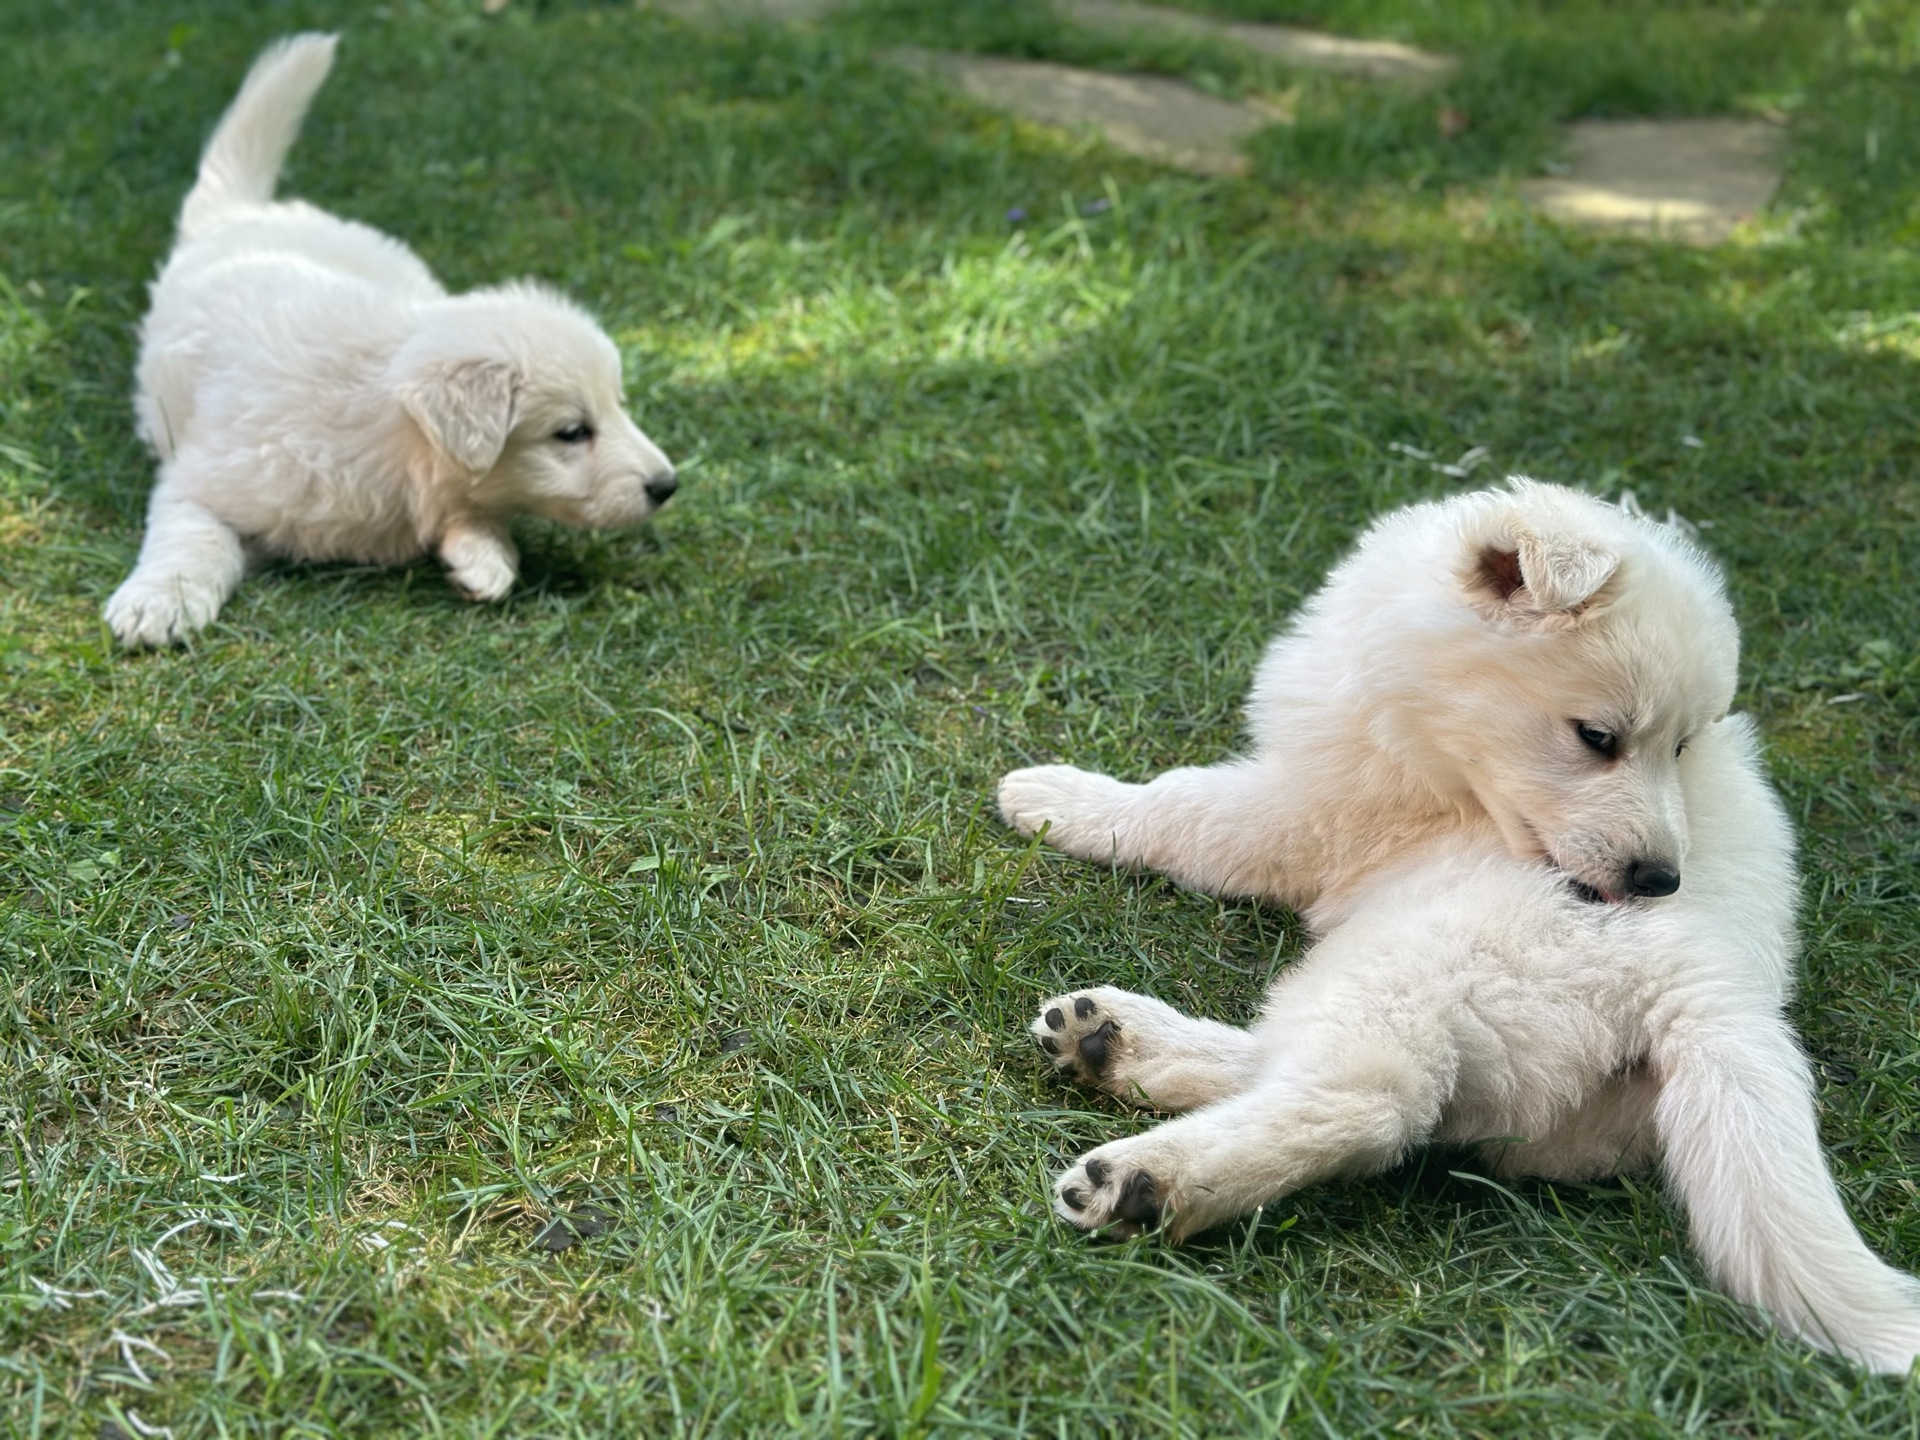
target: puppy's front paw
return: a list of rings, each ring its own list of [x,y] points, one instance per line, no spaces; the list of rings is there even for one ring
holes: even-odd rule
[[[477,602],[490,602],[502,599],[511,591],[517,577],[516,567],[495,557],[490,557],[460,569],[449,571],[449,581],[464,599]]]
[[[998,791],[998,804],[1005,821],[1022,835],[1031,836],[1048,826],[1046,840],[1052,846],[1082,858],[1114,858],[1117,839],[1115,828],[1129,788],[1113,778],[1065,765],[1049,765],[1012,771],[1002,778]]]
[[[442,540],[439,554],[448,568],[449,581],[464,598],[478,602],[489,602],[504,598],[511,590],[517,578],[517,551],[510,538],[503,533],[477,527],[452,529]]]
[[[118,642],[129,648],[162,648],[184,641],[218,615],[222,597],[177,576],[155,581],[135,576],[123,583],[105,605],[102,615]]]
[[[1054,1208],[1059,1217],[1085,1231],[1109,1229],[1120,1239],[1160,1228],[1166,1208],[1167,1187],[1145,1167],[1128,1159],[1126,1153],[1134,1142],[1122,1140],[1092,1151],[1059,1177],[1054,1188]]]

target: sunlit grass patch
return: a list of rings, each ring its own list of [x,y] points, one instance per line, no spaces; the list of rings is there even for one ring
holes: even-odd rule
[[[0,1392],[20,1433],[331,1434],[1174,1433],[1874,1433],[1913,1427],[1908,1393],[1768,1337],[1707,1289],[1658,1185],[1496,1187],[1434,1154],[1380,1180],[1308,1191],[1189,1249],[1064,1236],[1043,1205],[1050,1174],[1084,1147],[1146,1123],[1050,1081],[1022,1033],[1039,994],[1101,979],[1237,1020],[1305,943],[1297,918],[1067,861],[1006,834],[990,800],[1005,767],[1061,755],[1133,778],[1227,752],[1260,650],[1374,511],[1521,470],[1680,510],[1726,564],[1747,640],[1742,683],[1805,841],[1806,980],[1794,1011],[1820,1074],[1825,1141],[1869,1239],[1898,1264],[1920,1268],[1912,1093],[1916,773],[1915,206],[1913,52],[1898,8],[1334,4],[1319,21],[1461,56],[1450,88],[1421,98],[1291,73],[1211,45],[1158,48],[1077,33],[1035,4],[862,3],[810,27],[711,29],[622,6],[413,4],[349,11],[196,0],[160,26],[136,4],[16,15],[0,57],[0,917]],[[459,601],[434,567],[279,566],[253,578],[190,653],[113,653],[96,613],[133,558],[150,471],[127,414],[135,324],[206,128],[267,36],[306,23],[345,26],[340,65],[291,159],[297,191],[406,236],[457,287],[531,273],[580,295],[618,335],[641,420],[683,464],[686,486],[652,529],[608,537],[523,525],[524,585],[499,607]],[[1703,254],[1561,232],[1514,196],[1573,115],[1776,111],[1792,119],[1789,184],[1751,242]],[[1253,179],[1200,182],[997,116],[873,58],[906,43],[1174,73],[1223,94],[1290,96],[1294,120],[1255,141]],[[1275,18],[1263,0],[1207,0],[1214,13]]]

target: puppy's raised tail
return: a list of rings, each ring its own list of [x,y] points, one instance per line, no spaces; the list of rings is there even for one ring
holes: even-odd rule
[[[179,229],[183,240],[204,232],[236,206],[264,204],[272,199],[279,172],[313,98],[330,71],[338,36],[305,32],[276,42],[257,57],[236,97],[217,126],[201,158],[197,181],[183,204]]]
[[[1819,1146],[1810,1066],[1779,1015],[1726,1015],[1677,1021],[1655,1049],[1663,1086],[1654,1112],[1669,1179],[1688,1213],[1693,1244],[1718,1284],[1737,1300],[1765,1310],[1782,1330],[1883,1373],[1904,1375],[1920,1352],[1920,1282],[1880,1261],[1867,1247],[1847,1214]]]

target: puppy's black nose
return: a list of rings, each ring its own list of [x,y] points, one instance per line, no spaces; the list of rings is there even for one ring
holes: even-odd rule
[[[644,486],[645,492],[655,506],[664,505],[678,489],[678,481],[674,473],[669,472],[664,475],[647,481]]]
[[[1627,878],[1630,891],[1633,895],[1643,897],[1664,897],[1672,894],[1679,888],[1680,876],[1676,871],[1658,862],[1634,861],[1629,868]]]

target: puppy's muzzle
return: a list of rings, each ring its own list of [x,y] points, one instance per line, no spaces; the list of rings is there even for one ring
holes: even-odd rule
[[[670,471],[664,475],[648,480],[643,487],[646,494],[655,507],[663,505],[674,495],[678,487],[677,475]]]
[[[1680,874],[1662,861],[1636,860],[1630,864],[1622,877],[1623,883],[1605,890],[1576,878],[1568,877],[1575,894],[1588,903],[1605,904],[1633,898],[1661,898],[1674,894],[1680,887]]]

